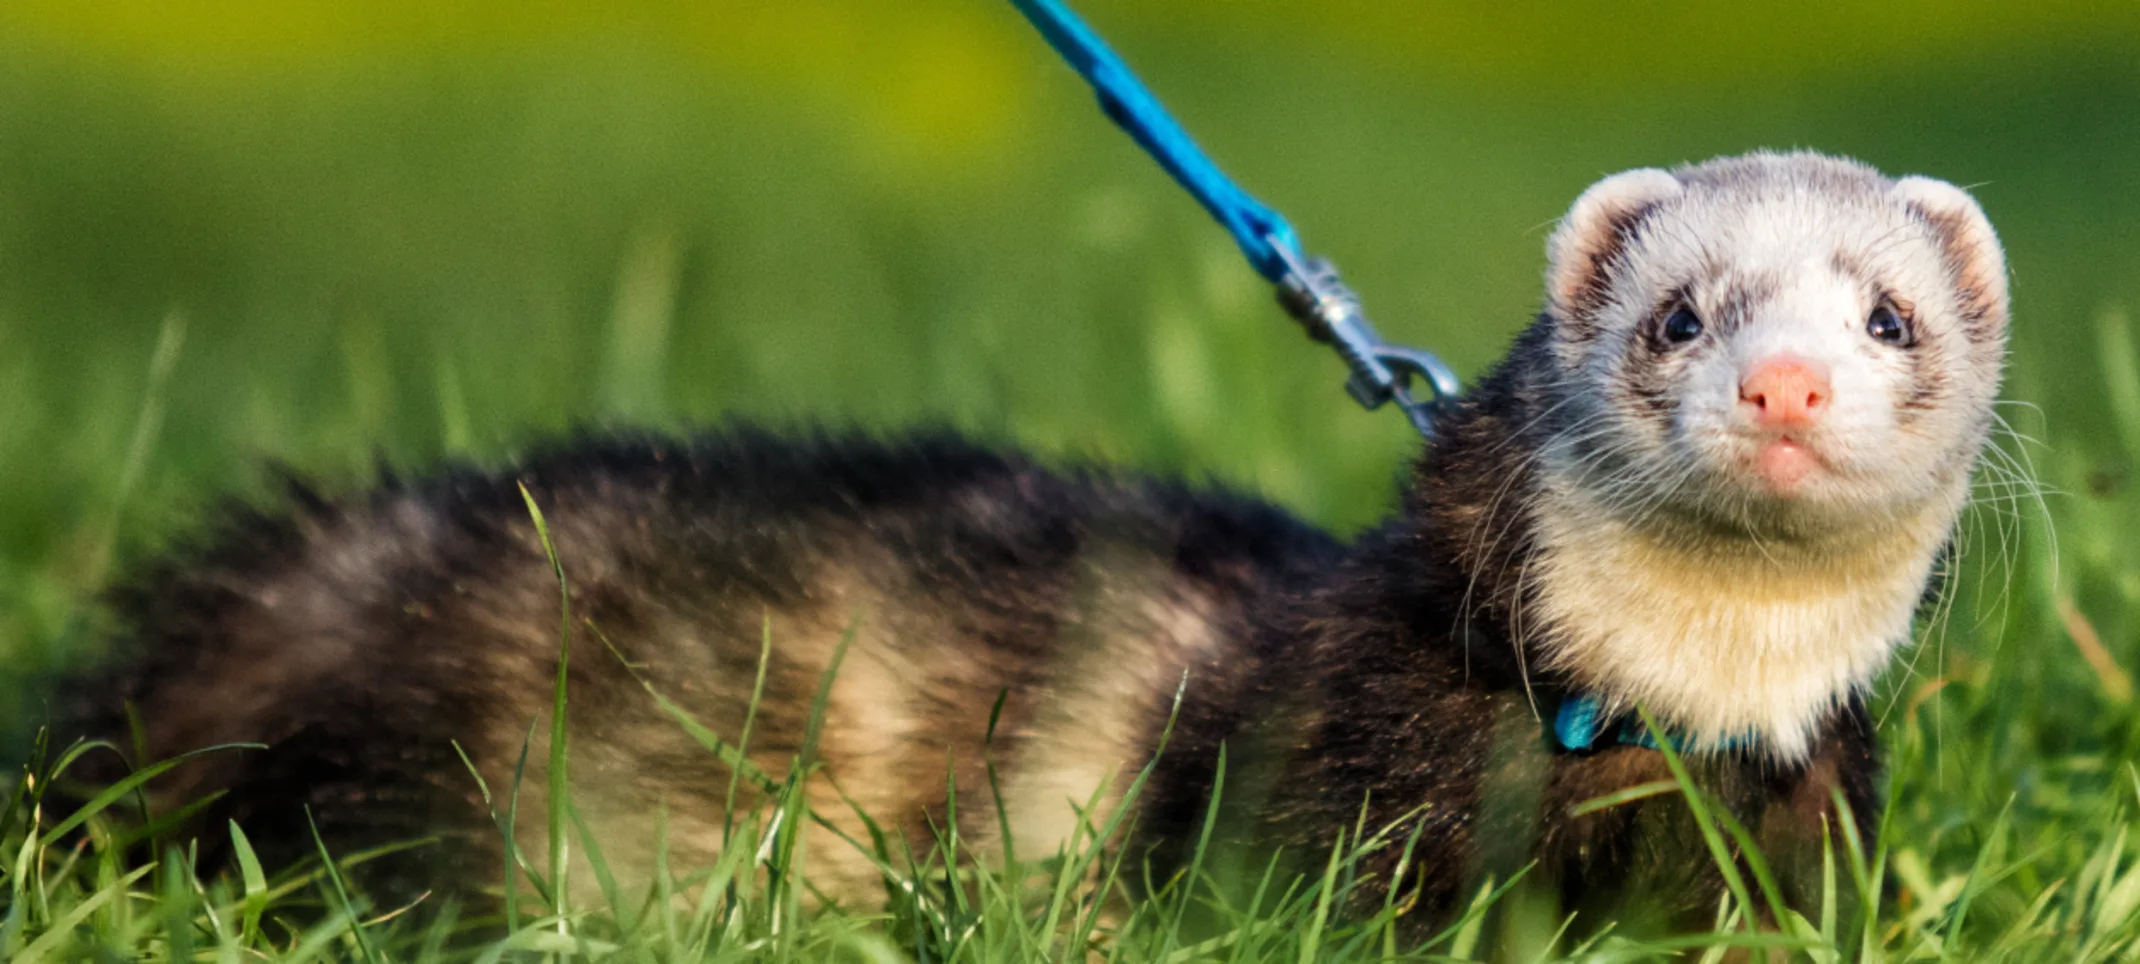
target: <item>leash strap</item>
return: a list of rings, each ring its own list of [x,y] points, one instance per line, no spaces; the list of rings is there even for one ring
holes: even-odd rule
[[[1011,0],[1052,46],[1093,87],[1103,111],[1227,229],[1254,269],[1278,288],[1279,301],[1313,338],[1335,347],[1351,370],[1346,390],[1367,410],[1395,401],[1423,437],[1434,440],[1434,409],[1454,398],[1460,389],[1456,374],[1433,353],[1385,343],[1369,323],[1356,296],[1328,261],[1303,255],[1296,233],[1284,217],[1237,186],[1204,152],[1118,56],[1061,0]],[[1560,705],[1551,728],[1552,739],[1565,750],[1588,753],[1609,738],[1614,744],[1656,748],[1654,737],[1634,717],[1607,718],[1602,698],[1588,694],[1570,697]],[[1424,395],[1415,395],[1410,385],[1415,378],[1424,383]],[[1748,741],[1730,740],[1722,748],[1735,749]]]
[[[1294,230],[1282,215],[1252,197],[1225,175],[1102,39],[1060,0],[1011,0],[1052,46],[1096,91],[1102,110],[1226,228],[1256,271],[1279,288],[1279,301],[1315,340],[1334,346],[1349,367],[1348,393],[1367,410],[1395,401],[1422,436],[1434,439],[1433,410],[1459,393],[1459,380],[1448,366],[1430,352],[1384,343],[1364,314],[1357,297],[1326,260],[1304,256]],[[1423,382],[1424,393],[1414,394],[1412,380]]]

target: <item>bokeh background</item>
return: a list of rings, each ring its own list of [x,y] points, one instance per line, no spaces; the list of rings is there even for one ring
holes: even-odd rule
[[[681,428],[740,416],[793,425],[946,422],[1060,457],[1095,457],[1226,481],[1348,530],[1384,514],[1413,441],[1399,416],[1353,409],[1337,362],[1290,326],[1217,228],[1097,113],[1085,88],[1001,0],[369,3],[0,2],[0,670],[21,682],[92,645],[94,587],[198,522],[219,493],[259,498],[277,461],[346,490],[386,463],[413,469],[453,456],[494,464],[531,440],[610,422]],[[1897,756],[1932,788],[1908,799],[1924,833],[1980,822],[2016,792],[2054,837],[2059,808],[2096,806],[2140,741],[2126,669],[2140,652],[2140,508],[2131,494],[2140,439],[2140,378],[2125,315],[2140,298],[2140,4],[1991,0],[1890,5],[1089,0],[1079,4],[1222,162],[1344,268],[1387,336],[1438,350],[1469,376],[1490,362],[1537,307],[1542,244],[1555,216],[1601,174],[1763,147],[1814,147],[1971,186],[2008,243],[2017,309],[2009,416],[2049,496],[1988,484],[1968,557],[1986,567],[1910,671],[1894,674],[1890,723],[1937,712],[1925,757]],[[0,718],[36,717],[36,687],[0,685]]]

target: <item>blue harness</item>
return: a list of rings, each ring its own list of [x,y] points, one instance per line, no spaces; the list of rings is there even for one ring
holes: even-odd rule
[[[1594,694],[1582,694],[1560,700],[1560,711],[1554,714],[1554,743],[1560,743],[1560,748],[1574,752],[1588,752],[1599,749],[1599,737],[1611,736],[1611,742],[1656,750],[1656,741],[1650,738],[1650,730],[1632,713],[1613,720],[1605,720],[1605,701]]]
[[[1549,734],[1559,749],[1580,753],[1602,749],[1601,742],[1657,750],[1658,741],[1637,713],[1626,713],[1610,718],[1605,717],[1603,699],[1595,694],[1579,694],[1566,697],[1556,711]],[[1755,744],[1757,738],[1750,733],[1728,738],[1716,745],[1715,749],[1724,752],[1744,750]],[[1678,752],[1687,752],[1685,741],[1669,734],[1667,738]]]
[[[1600,739],[1609,736],[1612,743],[1654,749],[1658,745],[1638,716],[1626,714],[1610,719],[1604,717],[1602,698],[1593,694],[1570,695],[1561,702],[1552,724],[1551,735],[1558,747],[1571,752],[1586,752],[1598,749]]]

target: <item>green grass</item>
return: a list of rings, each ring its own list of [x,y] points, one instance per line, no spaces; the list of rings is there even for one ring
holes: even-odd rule
[[[352,488],[379,462],[491,461],[575,425],[625,422],[677,429],[739,415],[777,422],[950,423],[995,440],[1224,480],[1345,530],[1383,515],[1411,441],[1400,418],[1352,410],[1336,362],[1291,329],[1218,231],[1093,111],[1088,97],[1008,11],[984,0],[804,1],[781,13],[553,5],[519,20],[498,4],[298,20],[210,3],[183,16],[23,0],[0,9],[0,677],[0,758],[29,758],[43,672],[96,650],[95,587],[196,524],[218,492],[258,496],[269,459]],[[2017,302],[2007,419],[2035,441],[2005,440],[1970,518],[1960,586],[1880,692],[1890,803],[1878,852],[1836,851],[1834,895],[1881,894],[1864,923],[1818,912],[1785,933],[1860,958],[2104,960],[2131,953],[2140,925],[2140,782],[2131,668],[2140,654],[2140,355],[2128,317],[2140,299],[2140,42],[2126,12],[1987,4],[1738,22],[1728,14],[1574,5],[1549,15],[1371,4],[1152,3],[1092,3],[1090,12],[1223,162],[1343,266],[1386,335],[1433,348],[1475,375],[1535,308],[1544,226],[1600,173],[1763,146],[1816,146],[1974,186],[2010,249]],[[76,816],[10,776],[0,821],[0,950],[78,960],[89,946],[206,960],[423,959],[444,935],[338,889],[322,867],[251,867],[211,880],[190,872],[183,843],[142,867],[121,860],[105,820],[77,847],[53,832]],[[1130,873],[1090,846],[1042,868],[1029,894],[998,867],[887,894],[887,912],[811,917],[777,839],[770,877],[747,846],[724,868],[672,868],[688,899],[621,916],[622,896],[558,919],[533,883],[511,929],[524,947],[586,957],[612,945],[651,958],[1065,959],[1092,934],[1087,880]],[[1321,881],[1270,880],[1256,905],[1209,911],[1181,894],[1134,906],[1106,952],[1127,960],[1359,958],[1412,948],[1331,908],[1350,875],[1342,860]],[[1518,900],[1431,952],[1545,950],[1562,923]],[[801,817],[792,793],[736,824],[737,839],[761,842],[775,812]],[[1754,878],[1720,924],[1768,902]],[[522,881],[553,878],[544,853],[513,865]],[[490,787],[504,822],[521,787]],[[1641,957],[1609,936],[1590,955]]]

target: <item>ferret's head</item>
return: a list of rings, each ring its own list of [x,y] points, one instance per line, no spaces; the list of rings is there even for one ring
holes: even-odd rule
[[[1637,526],[1657,517],[1760,536],[1815,538],[1958,505],[1988,433],[2004,355],[2008,312],[2006,272],[2000,245],[1980,208],[1962,189],[1921,176],[1890,180],[1862,164],[1808,153],[1759,153],[1673,170],[1641,169],[1609,177],[1583,193],[1550,239],[1548,278],[1550,372],[1538,384],[1550,435],[1542,465],[1552,477],[1603,497],[1599,503]]]

